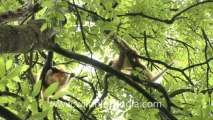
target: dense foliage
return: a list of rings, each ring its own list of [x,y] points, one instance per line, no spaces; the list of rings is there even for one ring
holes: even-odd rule
[[[44,19],[46,20],[41,29],[41,32],[48,28],[53,28],[56,33],[56,43],[63,48],[70,51],[87,56],[106,64],[117,55],[119,55],[119,50],[111,38],[115,34],[129,43],[134,48],[136,48],[144,59],[140,59],[156,74],[174,60],[179,61],[179,64],[169,68],[168,72],[163,75],[163,80],[162,84],[169,96],[172,103],[171,108],[171,112],[177,119],[210,120],[213,118],[212,96],[213,88],[213,20],[213,0],[110,0],[53,0],[49,0],[41,1],[35,0],[32,5],[37,3],[41,4],[41,8],[27,19]],[[46,117],[51,120],[54,119],[68,119],[73,120],[80,119],[86,116],[91,119],[136,120],[147,119],[151,120],[160,119],[166,119],[166,115],[160,111],[142,94],[126,83],[116,77],[110,77],[107,86],[103,79],[106,73],[102,70],[93,67],[80,61],[71,59],[55,53],[53,60],[54,66],[62,66],[66,67],[66,71],[73,72],[79,77],[73,78],[70,85],[65,91],[59,92],[53,95],[52,99],[49,103],[40,99],[40,97],[35,97],[39,94],[42,83],[40,79],[41,70],[45,62],[46,50],[34,50],[27,53],[9,53],[0,55],[0,105],[4,107],[17,115],[22,119],[42,119]],[[0,11],[3,12],[19,8],[23,5],[21,0],[0,0]],[[148,88],[140,85],[144,89],[160,102],[161,106],[167,106],[163,93],[152,87]],[[93,106],[89,103],[96,103],[107,90],[107,94],[91,114],[85,112]],[[19,20],[9,22],[3,24],[16,25],[20,25]],[[132,73],[144,80],[144,76],[136,70]],[[52,94],[51,90],[56,88],[50,86],[48,94]]]

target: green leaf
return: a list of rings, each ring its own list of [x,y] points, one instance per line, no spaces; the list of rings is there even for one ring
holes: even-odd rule
[[[61,92],[57,92],[53,95],[52,99],[57,99],[61,97],[62,97],[68,93],[64,91],[59,91]]]
[[[1,86],[2,85],[5,85],[10,81],[4,78],[6,77],[3,77],[0,81]]]
[[[37,81],[33,87],[33,91],[31,95],[34,97],[35,96],[39,94],[41,87],[41,85],[42,81],[40,79],[38,82]]]
[[[115,27],[110,24],[107,24],[102,28],[105,30],[111,30]]]
[[[29,98],[25,96],[25,100],[23,104],[21,103],[23,107],[28,108],[29,107],[30,109],[31,105],[31,100],[27,99]]]
[[[31,108],[33,116],[34,115],[38,113],[38,105],[36,101],[32,101],[31,104]]]
[[[26,83],[23,83],[21,89],[22,87],[22,92],[23,94],[27,94],[29,91],[29,87],[27,86],[30,86]]]
[[[48,118],[48,120],[54,120],[53,114],[53,110],[51,108],[48,112],[48,116],[47,114]]]
[[[40,29],[41,33],[42,32],[47,29],[48,25],[47,23],[44,23]]]
[[[9,70],[12,66],[13,61],[10,59],[11,60],[7,60],[6,63],[6,70]]]
[[[8,97],[2,96],[0,98],[0,104],[3,104],[8,102]]]
[[[11,79],[17,82],[22,82],[18,76],[16,76]]]
[[[16,76],[19,76],[22,72],[27,70],[28,69],[28,65],[21,65],[19,66],[18,66],[15,68],[9,73],[8,74],[6,77],[8,78],[6,79],[11,79]]]
[[[45,117],[47,116],[48,110],[46,110],[42,112],[39,112],[31,117],[30,120],[41,120]]]
[[[40,5],[43,7],[50,7],[54,6],[54,2],[51,1],[53,0],[46,0]]]
[[[7,86],[6,84],[7,88],[8,88],[12,90],[15,90],[17,85],[14,83],[16,82],[14,82],[10,80],[9,82],[8,80]]]
[[[90,0],[82,0],[82,2],[89,3],[92,1]]]
[[[7,103],[14,103],[14,99],[11,98],[13,97],[4,96],[0,96],[0,104]]]
[[[1,69],[0,73],[0,77],[4,76],[5,74],[5,63],[3,58],[1,56],[0,61],[0,71]]]
[[[0,91],[1,91],[5,90],[5,85],[0,84]]]
[[[63,20],[64,22],[65,18],[65,17],[63,13],[61,12],[55,11],[55,17],[59,20]]]
[[[51,109],[51,107],[49,103],[50,102],[45,101],[41,101],[41,104],[39,105],[41,105],[43,110],[47,110]]]
[[[209,83],[212,87],[213,85],[213,80],[209,80]]]
[[[58,82],[56,82],[52,84],[45,90],[44,95],[46,97],[51,95],[57,90],[58,86]]]

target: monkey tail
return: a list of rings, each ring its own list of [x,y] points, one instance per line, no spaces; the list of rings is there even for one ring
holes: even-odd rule
[[[156,83],[160,83],[163,79],[162,80],[162,76],[168,69],[169,68],[165,68],[164,70],[159,73],[159,74],[152,78],[151,79],[152,82]],[[175,60],[173,61],[169,64],[169,66],[173,66],[175,64],[179,64],[176,62],[180,62],[176,60]]]

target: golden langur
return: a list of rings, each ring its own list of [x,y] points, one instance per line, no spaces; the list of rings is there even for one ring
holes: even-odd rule
[[[69,84],[71,80],[71,78],[75,77],[75,74],[73,73],[69,73],[64,71],[64,68],[60,67],[53,67],[49,69],[46,74],[45,79],[45,86],[42,86],[41,95],[42,99],[46,101],[49,101],[49,96],[44,96],[45,89],[52,84],[56,82],[58,82],[58,86],[55,92],[61,91],[62,90],[66,88]]]
[[[156,83],[160,83],[162,80],[162,76],[167,70],[167,68],[166,68],[157,75],[155,75],[141,62],[139,58],[135,57],[132,56],[139,55],[139,52],[135,49],[130,46],[126,41],[122,40],[121,43],[122,47],[123,47],[131,54],[129,57],[125,51],[121,51],[120,55],[114,59],[109,62],[108,65],[109,65],[114,68],[121,71],[128,71],[128,73],[136,67],[138,67],[142,69],[144,74],[147,78],[149,80],[152,82]],[[170,66],[175,63],[173,61],[170,65],[169,63]]]

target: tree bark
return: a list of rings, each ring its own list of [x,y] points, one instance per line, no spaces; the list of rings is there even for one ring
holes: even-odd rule
[[[29,22],[27,23],[29,24],[17,26],[5,25],[1,25],[0,28],[0,53],[24,53],[29,51],[33,49],[39,50],[46,49],[47,44],[49,43],[49,39],[51,36],[51,32],[50,30],[46,30],[43,32],[40,31],[40,29],[42,25],[45,21],[43,20],[33,20]]]

